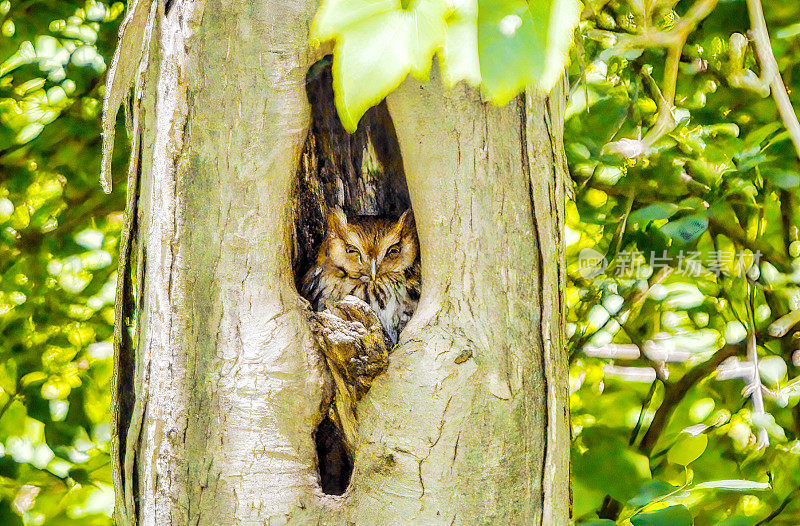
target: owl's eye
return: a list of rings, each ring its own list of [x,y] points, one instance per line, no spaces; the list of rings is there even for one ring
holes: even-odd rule
[[[401,250],[400,244],[399,243],[390,247],[387,252],[387,256],[394,257],[395,257],[400,254]]]
[[[359,251],[352,245],[347,244],[345,248],[347,254],[350,255],[360,255]]]

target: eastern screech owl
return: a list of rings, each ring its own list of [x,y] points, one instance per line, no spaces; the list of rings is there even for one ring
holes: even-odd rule
[[[420,279],[419,249],[414,219],[409,209],[397,220],[378,217],[361,217],[349,222],[343,210],[336,208],[329,211],[326,218],[327,228],[325,238],[319,250],[316,263],[305,275],[302,284],[302,293],[317,311],[324,310],[326,301],[338,301],[351,294],[365,301],[374,310],[391,342],[396,343],[400,332],[406,324],[415,310],[419,299]]]

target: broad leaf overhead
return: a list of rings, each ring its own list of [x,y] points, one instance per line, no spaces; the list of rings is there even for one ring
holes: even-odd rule
[[[578,3],[574,0],[534,0],[528,3],[523,0],[417,0],[406,4],[398,0],[324,0],[312,24],[312,38],[318,42],[334,41],[334,87],[337,110],[346,129],[354,131],[361,116],[398,86],[409,73],[420,79],[427,78],[434,54],[438,56],[443,78],[449,86],[463,81],[471,85],[480,85],[488,99],[498,104],[505,104],[529,85],[548,92],[563,71],[574,28],[578,20]]]

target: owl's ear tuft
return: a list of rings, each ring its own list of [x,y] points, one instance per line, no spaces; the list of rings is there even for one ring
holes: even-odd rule
[[[396,223],[401,226],[401,231],[405,234],[411,232],[415,230],[415,221],[413,213],[409,207],[400,217]]]
[[[338,207],[329,208],[326,219],[327,223],[328,234],[332,237],[336,237],[343,238],[348,227],[347,218],[342,209]]]

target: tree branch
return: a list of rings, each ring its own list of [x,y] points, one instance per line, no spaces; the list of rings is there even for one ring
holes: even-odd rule
[[[800,123],[794,110],[786,88],[781,77],[777,62],[771,48],[769,35],[760,0],[747,0],[747,4],[751,22],[751,30],[750,35],[754,42],[759,62],[762,72],[762,79],[770,85],[774,99],[784,124],[790,135],[799,159],[800,157]]]
[[[758,252],[781,272],[787,273],[791,272],[791,262],[788,257],[769,244],[759,240],[750,240],[738,224],[718,220],[713,217],[709,217],[709,228],[714,232],[720,233],[739,244],[744,248],[748,249],[755,253]],[[622,197],[626,197],[631,189],[629,186],[608,184],[592,180],[587,186],[591,188],[603,191],[607,194]],[[644,202],[657,202],[664,201],[668,197],[637,189],[637,200]],[[701,197],[707,197],[697,192],[692,192],[689,194]]]
[[[729,345],[724,347],[716,353],[706,362],[691,369],[679,380],[673,383],[665,383],[665,391],[662,403],[657,410],[650,425],[644,435],[639,445],[639,450],[649,456],[662,433],[674,408],[679,404],[690,389],[723,362],[727,358],[740,352],[740,346]]]
[[[765,412],[763,398],[762,385],[758,366],[757,341],[755,333],[751,331],[747,341],[747,356],[748,360],[752,365],[752,375],[748,382],[747,391],[749,392],[753,407],[754,414],[763,416]],[[761,449],[769,445],[769,437],[766,429],[760,426],[759,427],[757,438],[758,449]]]
[[[642,139],[631,144],[630,138],[611,143],[605,146],[608,151],[621,153],[627,157],[636,157],[643,154],[661,138],[673,130],[676,124],[673,114],[680,60],[683,48],[690,34],[716,7],[718,0],[698,0],[675,25],[669,32],[656,29],[649,29],[639,34],[626,37],[608,51],[613,55],[618,55],[628,50],[652,47],[664,47],[667,51],[663,82],[660,92],[655,94],[658,104],[658,113],[655,124]],[[616,39],[619,35],[613,35]]]

